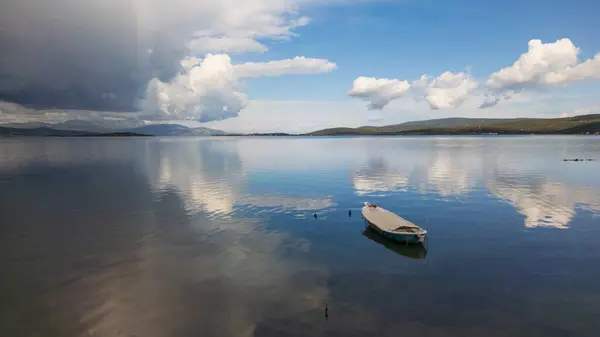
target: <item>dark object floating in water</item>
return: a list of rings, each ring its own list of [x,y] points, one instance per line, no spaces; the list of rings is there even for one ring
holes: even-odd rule
[[[576,162],[581,161],[594,161],[594,159],[589,158],[587,159],[564,159],[564,161],[572,161]]]
[[[328,306],[326,303],[325,308],[325,317],[327,321],[328,319]]]
[[[318,217],[318,214],[316,213],[313,215],[315,219]]]
[[[349,217],[353,216],[352,215],[352,211],[350,209],[348,212]]]

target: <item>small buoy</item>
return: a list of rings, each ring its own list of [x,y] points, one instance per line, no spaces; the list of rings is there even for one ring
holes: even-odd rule
[[[348,212],[349,217],[353,216],[352,215],[352,211],[350,209]]]

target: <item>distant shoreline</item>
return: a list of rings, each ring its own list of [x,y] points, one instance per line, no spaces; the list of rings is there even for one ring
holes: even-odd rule
[[[600,133],[581,134],[579,133],[514,133],[492,134],[445,134],[441,133],[421,134],[342,134],[322,135],[300,134],[231,134],[217,135],[195,136],[180,136],[176,135],[170,136],[158,136],[142,134],[132,134],[110,133],[108,134],[83,134],[61,135],[0,135],[0,138],[92,138],[96,137],[103,138],[115,138],[124,137],[128,138],[143,137],[166,138],[191,138],[196,137],[205,138],[238,137],[242,138],[263,137],[267,137],[271,138],[282,137],[309,138],[362,137],[433,137],[439,136],[454,137],[476,136],[487,137],[520,136],[600,136]]]
[[[49,131],[45,130],[41,132],[35,130],[7,128],[3,128],[0,133],[0,138],[60,138],[87,137],[85,138],[94,137],[153,137],[152,135],[128,132],[117,132],[99,133],[75,131],[53,130]]]
[[[311,134],[231,134],[208,136],[211,137],[318,137],[394,137],[406,137],[429,136],[487,136],[491,137],[498,136],[554,136],[567,135],[590,136],[596,136],[600,135],[600,133],[524,133],[497,133],[493,134],[487,133],[388,133],[370,134],[366,133],[342,134],[321,134],[317,135]]]
[[[589,135],[600,134],[600,114],[592,114],[570,117],[542,119],[526,118],[504,119],[466,118],[450,118],[412,122],[383,126],[366,126],[355,128],[342,127],[330,128],[302,134],[273,133],[228,134],[223,136],[323,136],[331,137],[340,136],[469,136],[532,135]]]
[[[573,135],[600,135],[600,114],[590,114],[571,117],[555,118],[526,118],[504,119],[469,118],[449,118],[420,121],[384,126],[365,126],[356,128],[340,127],[325,129],[312,132],[295,134],[280,132],[228,133],[218,130],[201,127],[191,128],[175,124],[163,124],[149,125],[132,129],[92,130],[57,129],[54,125],[47,125],[31,128],[4,126],[0,125],[0,137],[14,137],[18,136],[29,137],[141,137],[154,136],[167,137],[171,136],[182,137],[202,136],[215,137],[299,137],[378,136],[390,137],[403,136],[477,136]]]
[[[413,122],[378,127],[372,126],[367,126],[356,128],[330,128],[308,133],[314,136],[356,135],[385,136],[408,136],[431,135],[447,136],[458,135],[561,135],[571,134],[575,135],[600,134],[600,114],[591,114],[571,117],[540,119],[523,118],[509,119],[461,118],[451,118]]]
[[[125,133],[116,132],[114,133],[105,133],[93,134],[71,135],[54,135],[44,136],[44,138],[53,137],[89,137],[142,137],[153,137],[155,136],[145,134]]]

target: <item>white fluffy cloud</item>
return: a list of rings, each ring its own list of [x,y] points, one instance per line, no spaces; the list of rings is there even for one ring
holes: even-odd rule
[[[2,2],[0,13],[0,56],[0,98],[39,109],[51,108],[129,112],[136,109],[143,93],[151,80],[157,78],[162,81],[169,81],[178,75],[180,61],[189,55],[203,56],[210,53],[264,52],[268,49],[263,43],[272,40],[290,39],[296,35],[295,29],[311,22],[300,12],[309,7],[330,3],[330,0],[138,0],[131,1],[113,0],[58,0],[52,1],[20,0]]]
[[[265,52],[268,50],[266,46],[256,40],[249,38],[223,37],[203,37],[201,38],[193,39],[186,44],[191,53],[195,55],[204,55],[208,53],[222,52],[231,53],[258,52]]]
[[[249,78],[265,76],[298,75],[316,74],[328,72],[335,70],[337,68],[336,64],[325,59],[308,58],[299,56],[292,59],[264,62],[249,62],[234,66],[236,74],[240,77],[245,78]]]
[[[355,82],[353,89],[349,92],[351,96],[359,97],[370,102],[369,109],[381,109],[391,101],[400,97],[410,91],[417,100],[425,100],[429,105],[431,109],[451,109],[459,106],[476,92],[483,96],[483,100],[479,107],[484,108],[492,107],[503,101],[509,100],[522,90],[563,86],[588,80],[600,80],[600,53],[596,54],[594,58],[581,62],[579,58],[580,50],[567,37],[552,43],[544,43],[540,40],[530,40],[528,52],[521,55],[514,64],[491,74],[484,85],[489,92],[483,93],[478,89],[479,83],[468,73],[462,72],[458,73],[446,72],[435,78],[425,75],[409,84],[405,81],[393,79],[358,78]],[[406,83],[405,90],[400,94],[395,95],[382,83]],[[370,86],[363,85],[362,91],[357,90],[357,81],[367,79]]]
[[[423,89],[425,93],[424,97],[427,101],[432,109],[446,109],[458,107],[479,85],[477,81],[472,78],[471,75],[463,72],[457,73],[453,73],[447,71],[427,83],[426,78],[428,77],[424,76],[419,80],[419,85],[425,85]]]
[[[147,111],[154,111],[158,119],[182,120],[189,119],[205,122],[235,117],[246,106],[248,99],[246,95],[240,91],[240,79],[264,76],[278,76],[294,74],[314,74],[331,71],[336,68],[336,64],[325,60],[300,57],[284,60],[259,63],[245,63],[232,66],[230,57],[225,54],[208,54],[204,59],[194,58],[187,58],[181,62],[183,70],[176,78],[167,83],[154,79],[148,87],[148,97],[145,107]]]
[[[545,43],[536,39],[529,41],[528,51],[520,56],[518,60],[511,65],[491,74],[487,80],[486,87],[495,94],[489,96],[481,107],[493,106],[502,100],[510,98],[510,92],[531,88],[541,88],[564,85],[595,79],[600,79],[600,53],[593,58],[583,62],[579,60],[580,49],[575,46],[570,39],[564,38],[552,43]]]
[[[589,79],[600,80],[600,53],[597,53],[593,59],[589,59],[572,67],[568,67],[560,72],[554,72],[548,73],[545,79],[547,84],[552,85],[561,85],[584,81]]]
[[[572,43],[569,39],[563,39],[553,43],[544,44],[539,40],[531,40],[529,43],[529,48],[528,52],[521,55],[520,57],[512,66],[504,68],[490,75],[486,83],[487,87],[493,90],[520,89],[525,86],[545,85],[550,84],[547,78],[549,74],[564,72],[568,68],[576,65],[579,51]]]
[[[294,74],[314,74],[335,69],[335,64],[323,60],[300,57],[288,60],[232,65],[228,59],[208,56],[223,53],[267,52],[269,41],[291,39],[297,35],[296,29],[311,22],[302,12],[314,6],[328,5],[341,0],[178,0],[137,0],[133,1],[105,0],[91,0],[84,2],[73,0],[58,0],[50,3],[34,0],[8,1],[0,13],[0,42],[6,42],[0,50],[0,64],[6,65],[6,74],[0,74],[0,99],[40,109],[62,109],[131,112],[143,108],[140,114],[154,113],[155,117],[218,119],[236,116],[247,100],[246,96],[237,89],[240,78]],[[203,59],[193,69],[186,65],[195,60],[193,56]],[[39,56],[44,55],[43,63]]]
[[[392,79],[380,79],[364,77],[357,78],[353,84],[353,88],[347,93],[351,96],[365,100],[369,102],[369,109],[382,109],[393,100],[397,99],[403,96],[408,92],[412,90],[413,96],[418,99],[422,99],[426,100],[432,109],[445,109],[458,107],[479,85],[477,81],[472,78],[470,74],[462,72],[456,74],[448,71],[434,78],[424,75],[418,80],[413,81],[411,85],[406,80]]]
[[[351,96],[365,100],[369,102],[368,109],[382,109],[390,102],[395,99],[402,97],[410,88],[410,84],[406,81],[394,79],[381,79],[366,77],[360,77],[355,80],[354,81],[352,89],[347,93]]]
[[[265,62],[251,62],[233,65],[228,55],[215,53],[233,53],[264,52],[268,50],[267,46],[257,40],[275,40],[288,39],[296,35],[293,30],[310,22],[309,18],[299,15],[299,5],[317,4],[328,1],[314,0],[247,0],[242,2],[237,0],[209,1],[202,0],[188,6],[195,12],[201,12],[208,23],[199,29],[195,29],[186,45],[189,52],[197,57],[188,57],[181,60],[182,72],[168,82],[154,78],[149,84],[146,99],[143,103],[144,110],[149,111],[158,119],[190,119],[205,122],[225,119],[238,116],[239,111],[247,106],[248,96],[241,91],[241,79],[270,76],[317,74],[336,70],[336,64],[324,59],[307,58],[300,56],[290,59]],[[170,8],[162,8],[168,12]]]

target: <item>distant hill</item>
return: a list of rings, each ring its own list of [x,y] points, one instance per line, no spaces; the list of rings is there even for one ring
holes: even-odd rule
[[[511,119],[451,118],[411,122],[379,127],[368,126],[356,128],[332,128],[317,131],[307,134],[313,136],[360,135],[459,135],[496,133],[501,134],[567,134],[600,133],[600,114],[593,114],[571,117],[547,119],[521,118]]]
[[[408,122],[400,124],[378,127],[362,127],[365,129],[373,129],[382,132],[395,132],[424,129],[447,127],[460,127],[483,126],[497,125],[511,122],[527,120],[523,118],[517,119],[495,119],[473,118],[446,118],[442,119],[436,119],[432,120]]]
[[[150,136],[145,134],[126,132],[113,132],[101,133],[67,130],[58,130],[46,127],[41,127],[26,129],[22,128],[0,127],[0,137],[120,137],[143,136]]]
[[[67,136],[72,135],[85,134],[78,131],[71,131],[57,130],[50,128],[46,127],[24,128],[4,127],[0,127],[0,136],[33,136],[37,137],[56,136]]]
[[[23,123],[6,123],[0,124],[0,127],[7,128],[29,129],[41,128],[48,127],[46,128],[51,128],[52,124],[48,123],[38,122],[25,122]]]
[[[101,133],[118,132],[143,125],[143,123],[136,121],[108,120],[104,119],[100,120],[80,120],[74,119],[56,123],[31,122],[23,123],[18,123],[0,124],[0,127],[7,127],[25,129],[45,128],[49,128],[57,130],[90,132]]]
[[[224,135],[225,132],[218,130],[203,127],[189,128],[181,125],[175,124],[152,124],[126,130],[126,131],[131,132],[137,133],[148,134],[155,136],[205,136]]]
[[[84,131],[89,132],[96,132],[100,133],[105,132],[122,132],[127,129],[144,125],[142,122],[133,120],[134,121],[128,120],[127,121],[121,120],[103,119],[95,120],[70,120],[50,125],[51,128],[62,130]]]
[[[240,133],[224,133],[226,134],[218,135],[214,135],[217,136],[240,137],[241,136],[245,137],[254,136],[262,137],[271,136],[303,136],[301,135],[296,134],[280,133],[250,133],[246,134]]]
[[[97,135],[102,134],[138,135],[167,136],[205,136],[222,135],[227,134],[223,131],[203,127],[191,128],[176,124],[155,124],[132,127],[118,127],[124,123],[111,124],[104,121],[70,120],[64,122],[52,124],[50,123],[38,123],[34,122],[26,123],[20,123],[0,124],[0,126],[3,130],[0,136],[36,136],[41,137],[52,136],[85,135],[89,133]],[[140,123],[134,122],[128,122],[128,125]]]
[[[135,127],[140,125],[140,123],[135,121],[131,122],[114,121],[106,120],[91,121],[87,120],[68,120],[63,122],[55,123],[32,122],[20,123],[14,123],[0,124],[0,127],[6,127],[24,129],[49,128],[55,130],[88,132],[101,133],[118,132],[122,130]]]
[[[377,127],[373,126],[367,126],[356,128],[346,128],[342,127],[326,129],[304,134],[295,135],[282,133],[229,134],[220,130],[201,127],[191,128],[176,124],[154,124],[122,129],[106,127],[102,122],[92,122],[76,120],[54,124],[42,123],[0,124],[0,136],[68,137],[73,136],[156,136],[164,137],[171,136],[332,136],[355,135],[459,135],[486,134],[600,134],[600,114],[592,114],[563,118],[540,119],[530,118],[501,119],[463,118],[450,118],[410,122],[400,124]]]

